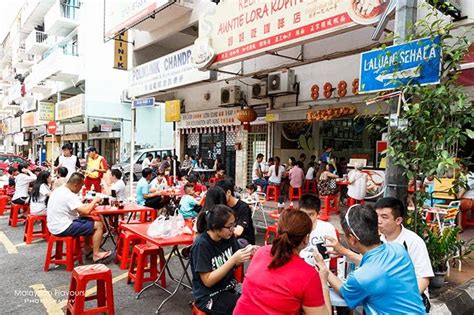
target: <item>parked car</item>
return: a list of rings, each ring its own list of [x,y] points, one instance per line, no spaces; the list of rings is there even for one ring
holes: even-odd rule
[[[134,165],[133,172],[133,180],[135,181],[139,180],[142,176],[141,174],[142,170],[142,164],[148,153],[152,153],[154,158],[156,155],[160,155],[162,158],[164,155],[168,156],[172,154],[173,148],[151,148],[149,149],[145,149],[136,151],[133,158]],[[130,156],[122,162],[114,165],[113,164],[112,169],[118,168],[122,171],[124,180],[127,182],[130,178]]]
[[[19,163],[20,164],[28,165],[28,168],[33,171],[34,170],[38,167],[36,164],[32,163],[28,160],[18,155],[10,153],[0,153],[0,169],[3,169],[4,171],[8,171],[9,167],[13,166],[14,167],[18,167]]]

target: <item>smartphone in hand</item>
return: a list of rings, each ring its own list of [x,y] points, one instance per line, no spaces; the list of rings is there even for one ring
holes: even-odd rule
[[[317,246],[318,252],[322,255],[323,259],[328,259],[330,258],[326,248],[322,243],[318,243]]]

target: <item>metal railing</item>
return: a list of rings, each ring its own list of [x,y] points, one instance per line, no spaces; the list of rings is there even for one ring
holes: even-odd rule
[[[39,31],[35,31],[35,42],[37,43],[41,43],[46,42],[48,38],[48,34],[44,33],[46,32]]]

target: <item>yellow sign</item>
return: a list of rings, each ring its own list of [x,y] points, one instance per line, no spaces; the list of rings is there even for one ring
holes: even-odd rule
[[[123,70],[127,70],[128,56],[128,34],[129,33],[125,32],[123,34],[119,35],[115,38],[114,59],[114,68],[116,69]]]
[[[38,121],[44,122],[46,123],[49,121],[54,120],[54,103],[46,102],[39,102],[38,105],[38,111],[37,109],[38,115]],[[39,123],[42,124],[44,123]]]
[[[265,119],[266,122],[274,122],[279,120],[279,114],[277,113],[268,113],[270,114],[266,114]]]
[[[84,115],[85,101],[85,94],[80,94],[65,100],[57,103],[55,112],[56,116],[56,121],[80,116]]]
[[[180,115],[181,108],[181,104],[180,100],[174,100],[170,101],[166,101],[165,104],[165,121],[168,122],[177,122],[181,120],[181,113]]]

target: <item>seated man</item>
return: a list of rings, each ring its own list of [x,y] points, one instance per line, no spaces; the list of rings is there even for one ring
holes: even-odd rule
[[[113,169],[111,172],[111,180],[112,182],[111,191],[115,191],[115,195],[117,199],[118,200],[122,200],[122,201],[127,199],[126,189],[126,185],[122,179],[122,172],[118,169]]]
[[[153,174],[153,170],[150,168],[146,168],[142,170],[142,178],[138,181],[136,189],[137,203],[140,205],[144,205],[151,208],[159,210],[163,207],[162,203],[162,199],[160,195],[162,193],[159,191],[150,192],[150,184]]]
[[[349,274],[345,282],[343,282],[329,270],[320,254],[316,253],[316,264],[321,273],[328,272],[328,281],[333,289],[341,295],[350,309],[363,304],[365,314],[426,314],[422,299],[419,293],[414,266],[404,246],[396,243],[381,243],[378,233],[378,218],[375,210],[359,205],[354,205],[346,211],[341,213],[341,224],[349,245],[353,250],[362,254],[362,258],[358,269]]]
[[[325,237],[329,236],[337,240],[336,228],[330,223],[318,219],[319,215],[321,202],[318,196],[314,194],[307,193],[302,195],[299,204],[299,209],[304,212],[307,213],[313,223],[313,228],[309,240],[307,247],[300,251],[300,257],[304,259],[308,264],[314,265],[313,252],[317,249],[323,249],[326,251],[324,246],[325,242]]]
[[[87,217],[82,217],[90,214],[100,200],[97,196],[90,204],[83,204],[78,195],[84,183],[84,176],[80,173],[73,173],[65,185],[59,187],[53,191],[49,199],[47,210],[47,225],[51,234],[58,236],[87,236],[87,239],[92,236],[93,247],[92,249],[94,262],[101,262],[112,254],[110,251],[104,252],[100,252],[100,246],[103,235],[103,225],[101,221],[95,221]],[[86,244],[90,244],[89,243],[86,239]]]

